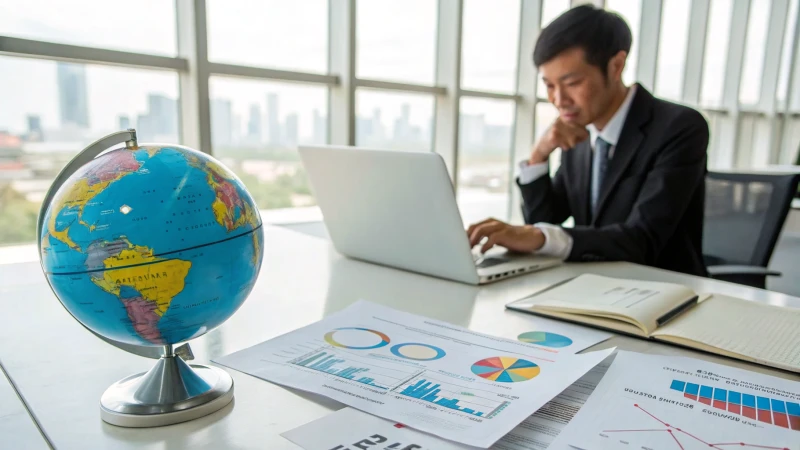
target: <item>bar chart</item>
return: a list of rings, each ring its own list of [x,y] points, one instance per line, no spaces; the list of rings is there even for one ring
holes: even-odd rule
[[[427,373],[423,373],[393,390],[394,393],[426,402],[477,417],[490,418],[495,416],[508,406],[508,402],[498,397],[494,393],[456,384],[450,381],[438,379]]]
[[[755,420],[780,427],[800,431],[800,402],[794,402],[773,398],[749,394],[741,392],[692,383],[674,379],[671,383],[670,389],[682,393],[685,398],[702,403],[717,409],[723,410]]]
[[[292,364],[349,380],[383,390],[388,390],[405,380],[416,375],[420,371],[413,371],[400,367],[394,367],[380,361],[376,361],[370,357],[358,356],[345,351],[335,350],[331,347],[321,347],[289,362]]]

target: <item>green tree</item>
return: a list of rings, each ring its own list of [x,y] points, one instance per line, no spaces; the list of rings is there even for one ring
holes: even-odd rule
[[[36,231],[37,219],[39,211],[39,205],[26,199],[24,195],[12,188],[10,184],[0,185],[0,244],[13,244],[34,242],[36,239]]]

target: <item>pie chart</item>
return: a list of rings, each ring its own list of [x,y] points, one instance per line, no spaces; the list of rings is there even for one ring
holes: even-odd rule
[[[560,334],[538,331],[524,332],[518,336],[518,340],[522,342],[530,343],[542,346],[554,348],[562,348],[570,345],[574,342],[569,338]]]
[[[472,372],[481,377],[492,381],[504,383],[509,383],[526,381],[536,377],[540,372],[540,367],[534,363],[526,360],[513,357],[491,357],[479,361],[473,364],[471,368]]]

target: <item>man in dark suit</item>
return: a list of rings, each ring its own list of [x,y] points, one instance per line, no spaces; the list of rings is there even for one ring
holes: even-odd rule
[[[702,276],[707,275],[701,252],[704,210],[704,181],[709,134],[707,123],[701,114],[690,108],[658,99],[639,84],[627,88],[622,81],[622,73],[632,40],[630,30],[621,16],[586,5],[568,10],[542,31],[532,56],[545,83],[550,102],[558,108],[559,117],[533,147],[530,159],[521,163],[518,184],[522,195],[525,226],[514,226],[492,219],[470,226],[467,231],[472,245],[482,244],[482,252],[497,244],[515,251],[559,256],[568,261],[627,261]],[[560,166],[554,177],[549,177],[548,160],[555,148],[563,149]],[[572,216],[576,225],[572,228],[557,226]]]

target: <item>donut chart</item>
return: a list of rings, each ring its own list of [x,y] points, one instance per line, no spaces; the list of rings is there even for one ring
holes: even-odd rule
[[[391,353],[401,358],[422,361],[430,361],[439,359],[445,356],[446,352],[441,348],[431,345],[420,343],[401,343],[390,348]]]
[[[504,383],[520,382],[529,380],[539,375],[541,370],[539,366],[532,362],[527,360],[510,357],[491,357],[479,361],[473,364],[471,368],[473,373],[487,380]]]
[[[384,333],[374,330],[358,327],[342,327],[329,332],[324,335],[324,340],[329,344],[335,347],[357,350],[365,350],[383,347],[389,344],[390,338]],[[343,343],[335,339],[335,334],[341,331],[349,332],[347,342]]]
[[[563,348],[572,345],[573,341],[569,338],[560,334],[538,331],[524,332],[518,336],[518,340],[522,342],[530,343],[542,346],[554,348]]]

